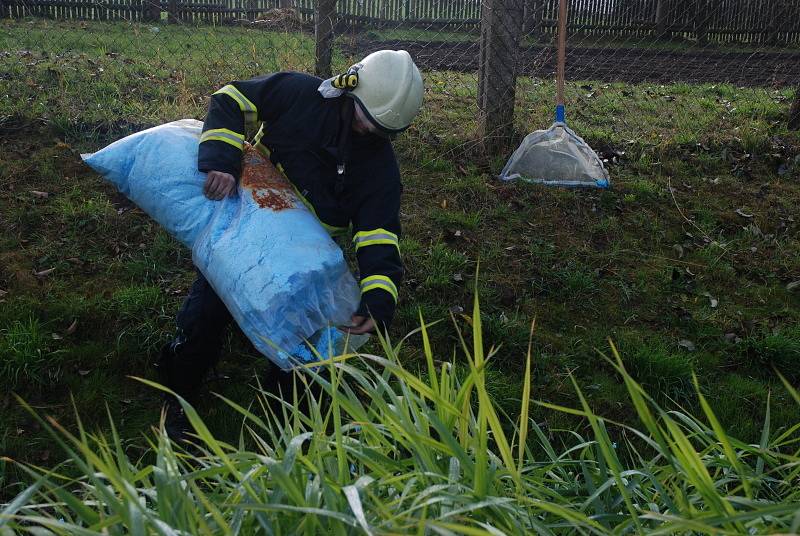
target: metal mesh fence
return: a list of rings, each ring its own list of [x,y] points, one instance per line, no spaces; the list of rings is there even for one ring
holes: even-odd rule
[[[410,134],[400,141],[406,162],[426,161],[484,145],[496,138],[500,155],[528,131],[549,125],[553,113],[557,0],[319,0],[223,0],[199,2],[132,0],[1,0],[3,120],[32,119],[52,121],[81,139],[111,132],[117,133],[185,116],[202,118],[209,93],[228,82],[278,70],[341,71],[368,53],[383,48],[407,49],[425,74],[427,106]],[[726,114],[750,113],[754,122],[774,121],[758,103],[788,101],[800,80],[800,4],[779,0],[572,0],[568,11],[567,102],[568,121],[590,142],[615,153],[621,140],[647,144],[667,137],[678,143],[702,143],[702,132],[722,127]],[[736,102],[742,90],[749,95],[745,112]]]

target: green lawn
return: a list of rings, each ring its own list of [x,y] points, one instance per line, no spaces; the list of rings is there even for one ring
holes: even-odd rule
[[[606,192],[564,190],[501,184],[493,179],[507,155],[488,160],[478,152],[474,74],[426,73],[426,106],[418,123],[396,143],[405,181],[402,248],[408,271],[392,336],[398,340],[417,326],[420,309],[428,321],[445,320],[429,330],[440,359],[462,358],[449,315],[463,328],[471,323],[472,282],[478,266],[486,343],[501,346],[488,373],[487,388],[503,411],[518,412],[530,321],[535,318],[533,398],[576,406],[567,372],[573,372],[597,412],[626,422],[636,418],[621,380],[597,352],[614,339],[630,372],[662,403],[698,410],[691,379],[694,371],[724,426],[744,441],[759,441],[767,399],[771,400],[772,431],[777,434],[798,422],[798,412],[772,370],[775,366],[796,385],[800,378],[800,288],[800,246],[796,208],[800,202],[800,136],[784,128],[790,91],[741,89],[725,85],[621,85],[587,81],[568,84],[571,125],[597,149],[619,158],[610,168],[614,187]],[[225,82],[278,69],[311,69],[314,42],[305,36],[232,28],[1,21],[0,26],[0,336],[0,454],[48,466],[62,457],[38,423],[19,407],[11,392],[70,427],[74,421],[73,404],[88,428],[106,426],[107,405],[131,454],[144,450],[143,435],[158,415],[158,395],[126,376],[156,377],[148,363],[172,331],[175,313],[193,278],[190,254],[80,163],[79,155],[143,127],[183,117],[203,118],[208,93]],[[252,398],[253,373],[270,374],[265,360],[251,353],[240,335],[234,334],[213,389],[246,406]],[[553,86],[549,81],[523,79],[519,83],[517,117],[519,134],[550,124]],[[200,409],[215,433],[234,442],[242,422],[230,408],[210,403]],[[537,408],[533,414],[546,431],[574,425],[571,417]],[[404,346],[403,361],[409,369],[424,368],[421,339],[414,335]],[[0,489],[20,478],[13,466],[0,460]],[[340,68],[353,59],[336,56]]]
[[[585,47],[590,48],[656,50],[699,53],[710,52],[778,52],[795,51],[800,47],[796,44],[781,46],[769,46],[761,44],[751,44],[735,42],[725,43],[711,41],[702,45],[693,39],[674,37],[670,39],[658,39],[652,36],[620,36],[596,34],[580,32],[571,32],[568,37],[568,48]],[[445,42],[471,42],[478,43],[480,39],[479,28],[447,30],[434,30],[422,28],[366,28],[363,33],[348,33],[340,38],[345,41],[350,40],[357,36],[379,41],[422,41],[434,43]],[[545,45],[555,45],[556,35],[552,32],[539,37],[531,33],[523,36],[523,44],[528,46]]]

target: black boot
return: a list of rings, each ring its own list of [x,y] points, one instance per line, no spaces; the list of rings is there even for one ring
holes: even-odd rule
[[[191,434],[194,430],[184,410],[177,399],[171,395],[165,395],[163,407],[165,432],[172,441],[177,443],[191,441]]]
[[[158,367],[161,373],[161,382],[194,407],[198,403],[204,379],[208,370],[216,361],[215,357],[209,351],[189,342],[179,333],[175,339],[162,347]],[[166,394],[164,400],[163,410],[165,414],[165,431],[174,442],[191,440],[190,435],[194,430],[178,399],[172,395]]]

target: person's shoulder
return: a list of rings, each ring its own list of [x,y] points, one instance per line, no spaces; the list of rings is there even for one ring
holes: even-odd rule
[[[323,79],[306,73],[291,71],[283,71],[271,75],[275,82],[279,82],[283,86],[302,93],[316,93]]]
[[[240,82],[246,85],[249,84],[266,85],[268,87],[279,88],[292,91],[307,92],[316,92],[322,80],[317,77],[306,73],[290,71],[281,71],[279,72],[269,73],[254,77],[246,81]]]

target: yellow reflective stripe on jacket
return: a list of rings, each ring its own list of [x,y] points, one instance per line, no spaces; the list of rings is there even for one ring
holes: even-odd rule
[[[256,150],[268,159],[271,155],[271,151],[263,144],[259,142],[258,141],[255,145]]]
[[[229,144],[241,150],[243,148],[244,140],[244,135],[240,134],[228,129],[221,128],[219,129],[211,129],[202,133],[200,139],[200,143],[208,141],[221,141]]]
[[[261,142],[261,140],[265,133],[265,128],[264,123],[261,123],[259,129],[253,139],[253,144],[257,151],[267,158],[270,158],[271,152],[269,148]]]
[[[375,289],[381,289],[390,292],[396,303],[398,298],[398,292],[396,287],[392,280],[389,277],[381,275],[372,275],[361,280],[360,285],[362,294]]]
[[[399,249],[399,242],[396,234],[381,228],[368,231],[361,231],[355,234],[353,238],[356,251],[360,248],[366,246],[383,244],[384,245],[393,245]]]
[[[245,124],[254,127],[257,121],[257,107],[234,86],[230,84],[218,90],[213,94],[223,94],[227,95],[237,103],[244,116]]]

